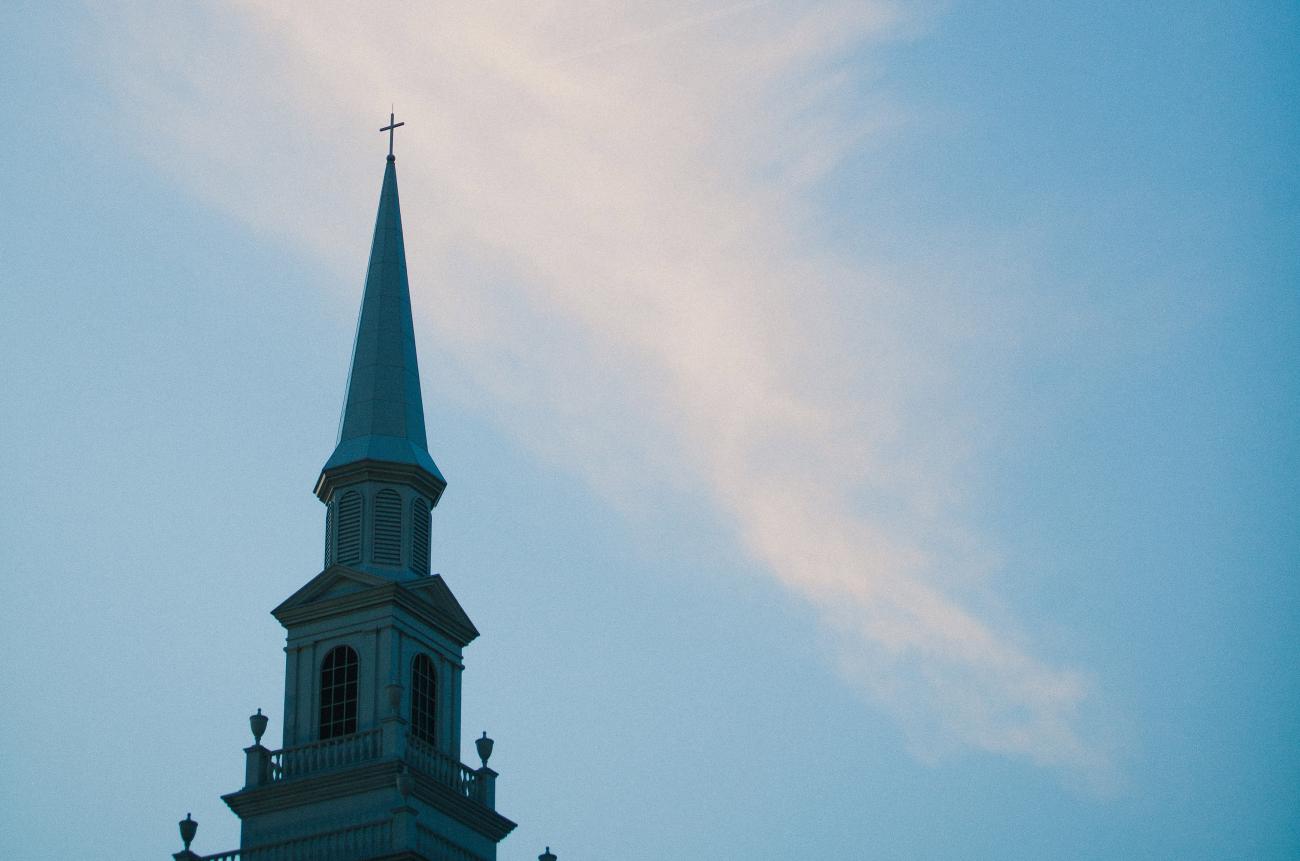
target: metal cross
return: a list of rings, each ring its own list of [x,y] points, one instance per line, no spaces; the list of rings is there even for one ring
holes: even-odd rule
[[[381,132],[387,131],[390,137],[389,144],[389,157],[393,158],[393,142],[395,129],[404,125],[404,122],[394,122],[395,117],[393,113],[390,113],[390,124],[380,129]]]

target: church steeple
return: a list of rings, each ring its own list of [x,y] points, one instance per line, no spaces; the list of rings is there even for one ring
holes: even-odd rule
[[[172,856],[179,861],[225,858],[335,861],[496,861],[498,844],[516,825],[496,811],[497,772],[487,765],[494,743],[485,734],[475,742],[482,765],[476,768],[460,762],[463,650],[479,633],[441,575],[429,573],[431,512],[446,484],[427,451],[394,161],[389,149],[338,441],[317,482],[316,492],[327,507],[325,568],[271,612],[287,631],[282,749],[272,751],[261,744],[269,721],[260,711],[249,718],[254,744],[245,749],[245,786],[222,797],[241,820],[240,851],[200,857],[189,848],[197,826],[189,815],[179,823],[185,850]]]
[[[389,155],[386,163],[345,398],[336,447],[322,469],[314,491],[327,506],[326,564],[341,563],[397,578],[428,573],[429,509],[436,505],[447,484],[428,451],[415,342],[394,156]]]

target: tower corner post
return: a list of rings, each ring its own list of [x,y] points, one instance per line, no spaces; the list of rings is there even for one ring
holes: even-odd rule
[[[245,789],[257,787],[270,782],[271,751],[259,743],[244,749],[246,757]]]
[[[495,783],[498,773],[484,764],[480,769],[475,770],[479,801],[490,809],[495,810]]]

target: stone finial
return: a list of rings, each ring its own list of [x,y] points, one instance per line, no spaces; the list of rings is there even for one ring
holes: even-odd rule
[[[178,823],[181,837],[183,841],[185,850],[188,851],[197,831],[198,822],[192,819],[191,813],[187,812],[186,818]]]
[[[485,730],[481,737],[474,742],[483,767],[487,768],[487,762],[491,755],[494,744],[494,740],[488,737]]]
[[[547,846],[544,853],[538,856],[538,861],[557,861],[557,856],[550,851],[549,846]]]
[[[258,708],[256,714],[249,717],[250,727],[255,739],[255,745],[260,745],[261,739],[267,728],[269,720],[267,716],[263,715],[261,709]]]

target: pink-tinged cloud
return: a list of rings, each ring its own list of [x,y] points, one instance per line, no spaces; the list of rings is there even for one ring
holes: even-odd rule
[[[818,249],[811,190],[849,152],[900,121],[900,111],[870,90],[848,60],[910,25],[885,3],[740,3],[701,13],[693,4],[462,3],[351,15],[349,3],[247,3],[204,13],[165,3],[104,24],[104,50],[127,127],[149,121],[148,155],[216,204],[353,274],[373,195],[372,181],[335,182],[332,166],[373,163],[374,140],[355,131],[374,124],[376,93],[393,100],[413,123],[398,140],[404,197],[424,202],[406,213],[409,261],[424,294],[416,298],[419,327],[446,350],[481,404],[543,456],[574,466],[613,500],[650,480],[708,498],[741,545],[796,597],[821,610],[846,680],[899,717],[921,756],[962,744],[1098,777],[1111,767],[1082,713],[1093,694],[1083,673],[1042,661],[1006,622],[981,619],[953,584],[976,584],[991,555],[952,514],[963,453],[958,406],[948,404],[943,349],[909,342],[896,321],[931,313],[926,290]],[[847,313],[847,296],[879,313]]]

